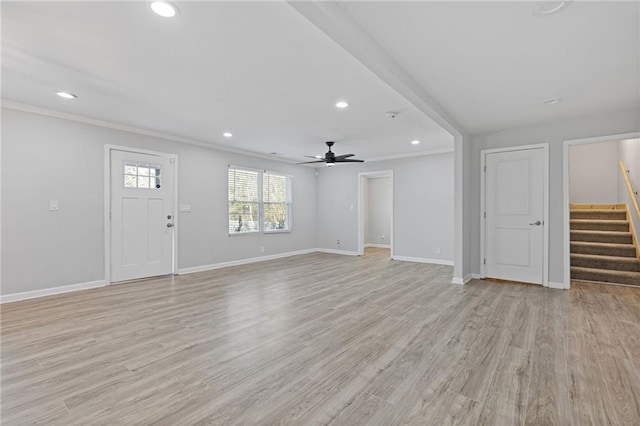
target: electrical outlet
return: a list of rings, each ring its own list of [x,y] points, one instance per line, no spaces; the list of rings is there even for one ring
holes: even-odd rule
[[[260,252],[263,253],[265,252],[265,247],[263,246],[260,247]]]
[[[385,239],[385,235],[383,233],[381,236],[382,241],[383,240]]]
[[[341,244],[339,239],[338,239],[336,244],[339,245]]]
[[[50,211],[59,211],[59,201],[57,200],[50,200]]]
[[[435,253],[437,254],[441,254],[441,249],[440,247],[436,247],[435,249]]]

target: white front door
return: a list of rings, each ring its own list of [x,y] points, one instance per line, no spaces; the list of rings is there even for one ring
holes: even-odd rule
[[[114,282],[173,273],[174,221],[174,168],[173,159],[160,156],[123,151],[111,150],[110,162],[111,166],[110,180],[111,200],[111,281]]]
[[[485,223],[485,277],[539,284],[543,284],[544,228],[544,212],[545,150],[540,148],[491,153],[486,154],[485,201],[486,216]]]

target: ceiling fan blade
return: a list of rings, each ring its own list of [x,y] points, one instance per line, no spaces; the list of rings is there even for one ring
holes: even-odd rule
[[[321,157],[317,156],[308,156],[306,155],[303,157],[307,158],[320,159],[324,158],[320,156]]]
[[[352,159],[340,159],[340,160],[336,158],[335,162],[356,162],[360,163],[364,162],[364,160]]]
[[[323,159],[321,160],[311,161],[296,163],[298,165],[302,164],[319,163],[323,163],[326,161]],[[312,158],[314,158],[313,156]]]
[[[351,157],[352,157],[356,154],[347,154],[343,155],[335,156],[335,160],[338,161]]]

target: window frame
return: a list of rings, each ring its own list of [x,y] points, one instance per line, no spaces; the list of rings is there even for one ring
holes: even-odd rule
[[[293,229],[292,209],[293,201],[293,176],[285,173],[262,169],[256,169],[254,168],[229,164],[227,171],[227,223],[228,235],[231,237],[245,235],[270,234],[291,233]],[[258,197],[258,227],[255,231],[235,232],[230,232],[229,225],[230,207],[231,201],[229,198],[229,174],[231,170],[236,170],[257,173]],[[264,211],[264,194],[263,190],[264,178],[266,174],[275,176],[284,177],[286,180],[286,192],[287,198],[286,202],[287,214],[287,229],[266,229],[264,225],[265,212]]]

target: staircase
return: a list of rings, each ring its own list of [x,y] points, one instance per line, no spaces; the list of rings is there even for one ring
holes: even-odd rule
[[[572,205],[570,210],[571,240],[570,244],[571,260],[571,279],[609,283],[633,285],[640,286],[640,261],[637,256],[624,205],[608,205],[594,206]]]

